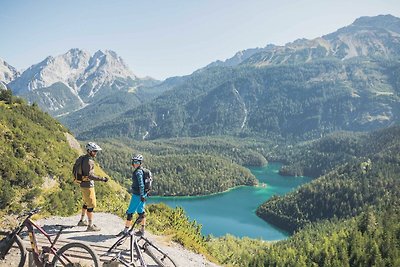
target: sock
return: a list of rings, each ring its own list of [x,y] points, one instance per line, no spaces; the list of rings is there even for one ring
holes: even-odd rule
[[[88,220],[88,225],[91,226],[93,225],[93,221],[92,220]]]
[[[80,222],[81,221],[85,220],[84,219],[85,214],[81,214]]]
[[[125,233],[127,233],[129,229],[129,227],[125,226],[124,230],[122,231]]]

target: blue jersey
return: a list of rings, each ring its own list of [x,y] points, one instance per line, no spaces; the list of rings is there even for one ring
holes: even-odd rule
[[[143,180],[143,171],[142,169],[138,169],[134,171],[132,175],[132,193],[137,195],[144,196],[145,194],[145,188]]]

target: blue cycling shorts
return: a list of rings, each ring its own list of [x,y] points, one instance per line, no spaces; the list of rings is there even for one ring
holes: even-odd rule
[[[145,206],[145,202],[141,202],[140,197],[140,195],[132,194],[132,195],[129,206],[126,212],[126,214],[134,214],[135,212],[139,213],[143,213],[145,210],[144,211]],[[145,196],[146,198],[146,195]]]

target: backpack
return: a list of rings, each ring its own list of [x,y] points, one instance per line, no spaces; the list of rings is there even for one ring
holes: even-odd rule
[[[81,178],[83,177],[82,172],[82,166],[83,160],[85,156],[86,155],[81,155],[83,156],[78,157],[75,162],[72,169],[72,173],[74,178],[74,182],[79,184],[81,183],[83,179]]]
[[[152,184],[153,180],[151,171],[148,169],[142,167],[140,168],[143,172],[143,176],[144,190],[147,194],[152,188]]]

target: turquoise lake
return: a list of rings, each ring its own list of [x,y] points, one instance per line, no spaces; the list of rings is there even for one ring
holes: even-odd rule
[[[287,233],[267,223],[254,214],[258,206],[274,195],[282,195],[291,191],[301,185],[310,181],[311,179],[306,177],[281,176],[278,172],[281,164],[277,163],[270,163],[266,166],[262,167],[249,167],[249,170],[256,176],[260,183],[265,183],[266,187],[250,187],[244,186],[233,189],[226,192],[209,196],[193,197],[150,197],[147,203],[156,203],[163,202],[172,207],[181,206],[185,211],[191,220],[195,220],[202,225],[202,233],[205,235],[222,236],[226,234],[230,234],[239,237],[259,238],[265,240],[279,240],[288,237]]]

